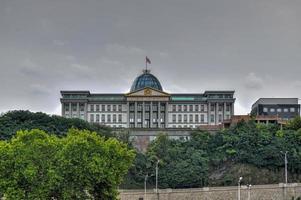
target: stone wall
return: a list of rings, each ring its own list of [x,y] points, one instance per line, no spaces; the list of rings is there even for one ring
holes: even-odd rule
[[[120,199],[123,200],[234,200],[238,199],[238,187],[210,187],[205,188],[185,189],[169,189],[159,190],[158,195],[152,190],[147,190],[146,194],[145,196],[144,190],[120,190]],[[301,197],[301,183],[293,183],[285,185],[280,183],[276,185],[261,185],[251,186],[250,189],[246,186],[241,186],[241,200],[288,200],[297,199],[297,197]]]

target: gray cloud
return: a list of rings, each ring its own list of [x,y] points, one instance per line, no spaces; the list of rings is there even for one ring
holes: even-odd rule
[[[263,0],[246,1],[238,0],[185,0],[141,0],[122,1],[118,0],[89,1],[73,0],[48,1],[44,0],[2,0],[0,4],[0,90],[3,95],[0,101],[0,112],[12,109],[28,109],[53,113],[59,113],[59,91],[63,89],[86,89],[96,92],[127,92],[132,82],[145,66],[144,59],[146,55],[152,59],[151,70],[160,80],[165,90],[172,92],[200,92],[211,89],[235,89],[237,101],[236,113],[247,113],[252,103],[259,97],[300,97],[301,49],[301,28],[299,24],[301,20],[301,1]]]

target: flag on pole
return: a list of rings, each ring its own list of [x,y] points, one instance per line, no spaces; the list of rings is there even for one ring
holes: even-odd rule
[[[150,59],[146,56],[146,63],[151,64],[151,63]]]

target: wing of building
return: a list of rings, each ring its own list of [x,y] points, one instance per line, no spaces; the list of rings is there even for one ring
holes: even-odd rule
[[[148,70],[144,70],[142,74],[135,79],[131,87],[130,92],[125,94],[108,93],[91,93],[88,91],[61,91],[62,116],[69,118],[80,118],[92,123],[97,123],[118,128],[196,128],[201,126],[216,125],[220,124],[226,119],[230,119],[234,112],[234,91],[206,91],[203,93],[168,93],[164,91],[158,79]]]

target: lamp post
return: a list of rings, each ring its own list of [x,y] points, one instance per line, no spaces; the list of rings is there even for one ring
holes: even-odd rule
[[[287,159],[287,155],[288,151],[283,152],[281,151],[282,154],[284,154],[284,158],[285,168],[285,184],[289,183],[288,182],[288,178],[287,175],[288,177],[287,170],[287,166],[288,162]]]
[[[251,198],[251,193],[250,195],[251,190],[251,186],[253,185],[249,184],[248,187],[248,200],[252,199]]]
[[[158,160],[157,159],[156,166],[156,193],[158,193],[158,165],[160,161]]]
[[[146,187],[148,176],[148,174],[145,175],[144,184],[144,199],[146,200]]]
[[[240,190],[241,182],[243,178],[244,177],[239,177],[238,184],[238,200],[240,200]]]

